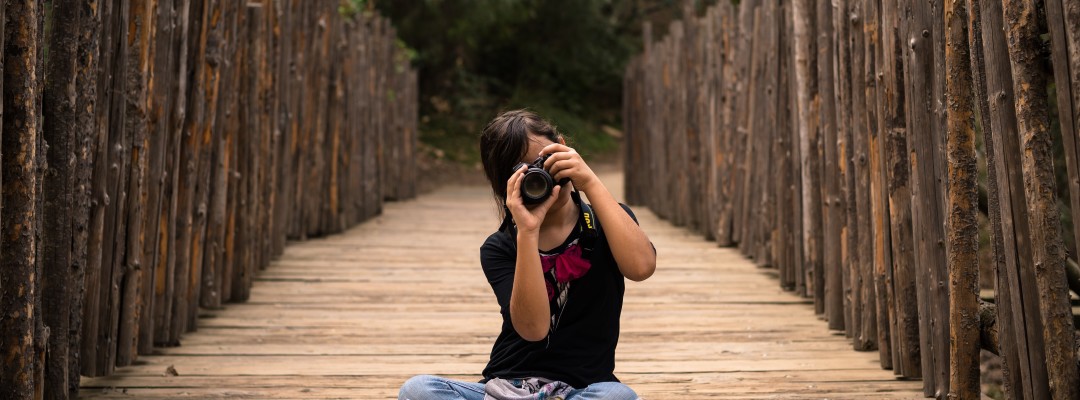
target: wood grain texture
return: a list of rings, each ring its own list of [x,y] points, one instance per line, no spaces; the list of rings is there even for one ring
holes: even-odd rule
[[[433,373],[464,380],[477,380],[501,324],[496,302],[478,264],[476,248],[498,224],[485,187],[449,187],[407,202],[386,204],[384,214],[342,234],[290,245],[280,259],[256,277],[249,302],[202,313],[199,332],[187,335],[182,347],[157,349],[156,354],[140,356],[140,365],[118,369],[115,376],[83,380],[82,398],[163,398],[184,396],[206,398],[395,398],[399,386],[412,374]],[[732,249],[719,249],[696,233],[662,221],[643,206],[634,210],[658,250],[658,274],[645,282],[627,284],[616,375],[647,399],[684,398],[918,398],[919,382],[895,380],[890,372],[880,370],[876,353],[853,353],[844,339],[834,335],[814,315],[812,303],[778,288],[774,271],[759,269]],[[594,167],[620,198],[622,177],[608,167]]]

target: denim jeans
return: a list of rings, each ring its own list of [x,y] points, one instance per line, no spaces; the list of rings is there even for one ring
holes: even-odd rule
[[[399,400],[483,400],[485,395],[484,384],[452,380],[429,375],[418,375],[406,381],[399,391]],[[616,382],[603,382],[590,385],[585,388],[573,390],[568,396],[566,400],[635,400],[639,399],[635,392],[626,385]]]

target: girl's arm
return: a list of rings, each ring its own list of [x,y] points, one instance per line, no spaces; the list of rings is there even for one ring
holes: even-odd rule
[[[528,341],[539,341],[547,336],[550,325],[550,309],[538,251],[538,232],[529,232],[519,231],[517,237],[517,259],[510,304],[510,312],[512,325],[519,336]]]
[[[656,253],[647,236],[629,215],[622,209],[608,190],[575,150],[562,144],[552,144],[543,149],[539,155],[553,154],[545,163],[545,168],[551,172],[556,181],[567,177],[571,179],[575,187],[585,193],[594,208],[598,218],[602,222],[609,246],[622,274],[629,279],[642,282],[654,273],[656,264]]]
[[[538,250],[539,231],[547,212],[558,197],[561,188],[555,186],[549,199],[530,210],[524,206],[520,193],[520,186],[524,171],[528,168],[523,166],[511,176],[508,182],[507,199],[506,204],[514,219],[517,229],[517,248],[516,267],[510,303],[511,322],[516,332],[524,339],[530,341],[539,341],[547,336],[550,325],[550,308]]]
[[[581,189],[589,199],[598,219],[602,222],[606,238],[612,253],[621,273],[627,278],[636,281],[642,281],[648,278],[655,272],[656,262],[656,256],[655,251],[648,238],[641,228],[617,202],[600,180],[597,179]]]

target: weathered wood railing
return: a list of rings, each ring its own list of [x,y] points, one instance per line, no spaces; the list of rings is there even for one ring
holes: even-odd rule
[[[78,385],[80,375],[106,375],[156,346],[177,346],[182,334],[195,329],[199,307],[215,308],[248,297],[254,273],[282,251],[286,240],[338,232],[380,212],[383,199],[402,199],[415,195],[414,149],[416,140],[417,81],[388,21],[366,12],[344,17],[339,0],[7,0],[0,8],[5,17],[3,56],[2,208],[0,212],[0,398],[67,398]]]
[[[778,268],[781,286],[811,298],[831,329],[844,330],[856,350],[879,350],[881,365],[904,377],[923,378],[926,396],[978,399],[980,347],[1002,355],[1005,391],[1013,398],[1080,399],[1076,331],[1067,284],[1080,282],[1066,255],[1053,175],[1066,167],[1073,229],[1080,229],[1080,8],[1075,1],[742,0],[737,7],[725,0],[699,14],[687,0],[682,21],[672,23],[667,36],[654,44],[649,25],[645,26],[645,53],[631,62],[625,77],[626,187],[629,202],[647,205],[660,215],[716,239],[721,246],[735,245],[760,265]],[[985,270],[994,272],[994,304],[979,302],[978,173],[980,162],[988,170],[986,211],[992,255]],[[1067,165],[1053,165],[1048,82],[1053,80]],[[985,149],[977,160],[977,125]],[[1042,66],[1052,59],[1053,76]]]

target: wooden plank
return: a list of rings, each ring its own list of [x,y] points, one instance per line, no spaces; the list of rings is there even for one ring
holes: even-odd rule
[[[470,243],[480,243],[497,222],[491,217],[486,187],[451,187],[408,202],[388,203],[384,214],[341,235],[290,245],[284,258],[262,273],[249,302],[207,312],[199,332],[185,336],[184,346],[159,349],[158,354],[140,357],[141,365],[123,368],[114,376],[86,380],[81,395],[87,398],[129,396],[160,398],[184,394],[202,397],[255,396],[261,398],[343,396],[365,398],[392,397],[411,374],[434,373],[475,382],[486,360],[501,320]],[[667,268],[646,282],[627,286],[616,374],[645,398],[685,397],[690,398],[830,397],[907,398],[918,397],[918,382],[894,380],[891,373],[879,369],[875,353],[850,352],[845,340],[830,333],[814,315],[810,303],[776,287],[778,282],[731,249],[721,249],[690,230],[675,227],[644,208],[636,208],[640,222],[660,251],[659,263]],[[424,243],[430,251],[422,253],[400,250],[405,236]],[[372,250],[396,243],[400,246],[384,253]],[[620,176],[604,174],[605,182],[620,180]],[[440,229],[412,230],[409,226],[430,226]],[[338,295],[351,290],[358,300]],[[178,375],[164,373],[170,366]],[[283,281],[273,276],[294,276]]]

